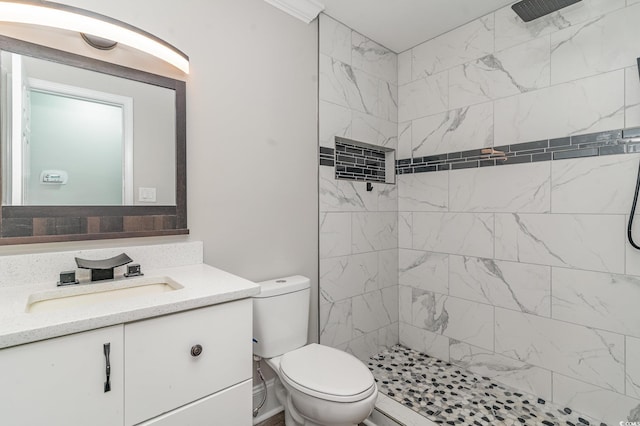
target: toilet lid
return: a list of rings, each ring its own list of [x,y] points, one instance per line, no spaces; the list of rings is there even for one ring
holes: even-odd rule
[[[300,391],[323,399],[347,402],[367,398],[375,388],[375,382],[372,374],[362,362],[348,353],[333,348],[313,343],[285,354],[281,357],[280,370],[286,382]]]

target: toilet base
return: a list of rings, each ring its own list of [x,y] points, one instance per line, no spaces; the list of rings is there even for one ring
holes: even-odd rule
[[[358,426],[358,423],[345,423],[328,425],[317,423],[303,417],[294,406],[291,400],[291,395],[284,386],[279,377],[276,377],[275,382],[275,392],[277,400],[281,403],[284,408],[285,422],[285,426]],[[377,390],[376,395],[377,397]]]

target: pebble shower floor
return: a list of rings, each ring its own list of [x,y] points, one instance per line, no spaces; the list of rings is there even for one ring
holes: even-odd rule
[[[459,367],[418,352],[397,345],[371,358],[368,364],[376,380],[379,391],[437,424],[451,425],[498,426],[523,425],[528,426],[549,425],[577,426],[606,425],[574,411],[567,407],[562,407],[532,395],[515,390],[484,377],[467,371]]]

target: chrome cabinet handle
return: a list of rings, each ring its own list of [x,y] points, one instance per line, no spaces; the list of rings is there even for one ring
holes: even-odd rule
[[[110,379],[110,343],[105,343],[103,346],[103,350],[106,362],[106,381],[104,384],[104,391],[105,393],[110,391],[111,390]]]
[[[190,352],[193,357],[197,357],[202,353],[203,349],[203,347],[199,344],[192,346],[191,350]]]

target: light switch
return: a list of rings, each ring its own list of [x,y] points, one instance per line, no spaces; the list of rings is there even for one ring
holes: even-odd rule
[[[156,188],[151,188],[139,187],[139,200],[137,201],[144,202],[156,202]]]

